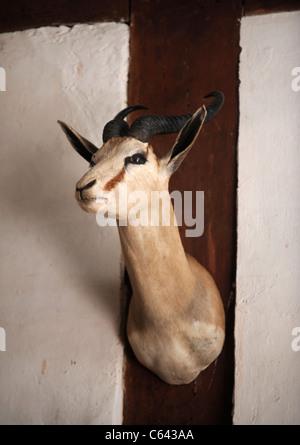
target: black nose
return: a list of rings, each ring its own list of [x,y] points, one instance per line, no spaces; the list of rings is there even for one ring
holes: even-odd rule
[[[84,186],[80,188],[76,187],[76,192],[77,190],[80,194],[81,199],[83,199],[82,195],[82,191],[83,191],[92,187],[96,182],[96,180],[93,180],[91,181],[87,184]]]
[[[80,188],[76,187],[76,190],[80,192],[82,192],[84,190],[91,188],[96,182],[96,180],[93,180],[84,186]]]

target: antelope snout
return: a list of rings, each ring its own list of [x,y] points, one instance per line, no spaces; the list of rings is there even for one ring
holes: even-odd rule
[[[81,198],[83,201],[84,197],[82,195],[82,193],[83,191],[91,188],[95,185],[96,181],[95,179],[89,182],[85,185],[81,187],[76,186],[76,192],[79,192]]]

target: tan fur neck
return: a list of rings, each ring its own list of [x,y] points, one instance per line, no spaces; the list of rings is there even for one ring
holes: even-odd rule
[[[135,297],[140,300],[139,304],[146,308],[152,313],[159,306],[160,312],[162,309],[162,305],[172,305],[179,309],[183,305],[187,305],[187,299],[193,294],[189,291],[187,283],[192,285],[193,281],[191,272],[181,240],[177,225],[163,226],[151,226],[149,221],[149,226],[140,226],[134,227],[129,224],[125,226],[118,225],[120,239],[124,258]],[[174,221],[174,210],[170,199],[169,201],[171,221]],[[182,286],[182,292],[178,292]],[[179,293],[182,298],[178,298]]]

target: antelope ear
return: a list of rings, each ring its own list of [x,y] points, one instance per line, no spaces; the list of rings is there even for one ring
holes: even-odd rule
[[[206,117],[207,112],[205,106],[203,106],[195,112],[193,116],[189,119],[181,130],[172,149],[163,159],[167,173],[170,175],[175,172],[182,162],[192,146],[198,135],[201,129]]]
[[[59,120],[57,122],[59,123],[62,129],[66,135],[71,144],[78,153],[85,159],[90,163],[91,159],[92,155],[99,149],[97,147],[78,133],[71,127],[65,123]]]

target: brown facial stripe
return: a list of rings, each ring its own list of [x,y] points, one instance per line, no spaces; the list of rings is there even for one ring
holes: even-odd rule
[[[110,191],[120,182],[124,179],[125,173],[125,168],[123,167],[117,175],[116,175],[109,181],[105,184],[104,189],[106,191]]]

